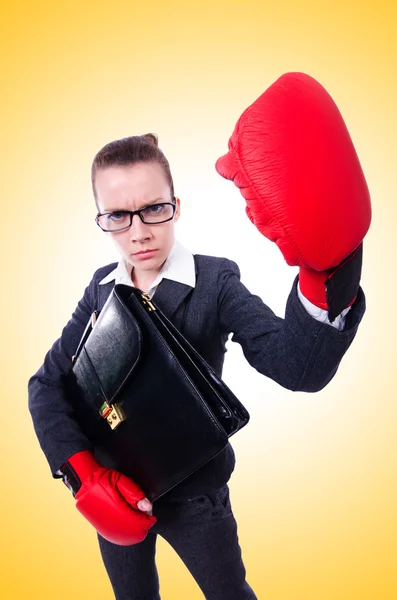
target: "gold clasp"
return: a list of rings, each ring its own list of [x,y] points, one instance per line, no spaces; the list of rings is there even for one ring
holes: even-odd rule
[[[125,420],[125,417],[121,409],[121,407],[116,404],[110,405],[105,401],[99,410],[100,414],[108,423],[112,430],[116,429],[121,422]]]
[[[149,294],[147,293],[142,293],[143,303],[144,304],[148,306],[148,310],[151,311],[155,311],[156,309],[152,302],[151,303],[151,298]]]

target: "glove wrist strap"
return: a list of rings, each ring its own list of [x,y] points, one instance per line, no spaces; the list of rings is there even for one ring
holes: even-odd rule
[[[84,480],[101,466],[90,451],[85,450],[75,454],[71,457],[62,465],[61,469],[64,484],[72,491],[73,496],[76,496]]]
[[[328,276],[325,282],[327,299],[328,311],[329,318],[331,322],[341,313],[343,309],[351,305],[357,297],[361,275],[363,246],[362,242],[358,248],[339,264]]]
[[[315,305],[327,311],[330,322],[333,322],[338,315],[346,308],[352,304],[356,298],[358,292],[361,275],[362,262],[363,244],[361,243],[358,247],[337,266],[325,271],[317,271],[303,267],[300,268],[299,277],[300,288],[303,295]]]

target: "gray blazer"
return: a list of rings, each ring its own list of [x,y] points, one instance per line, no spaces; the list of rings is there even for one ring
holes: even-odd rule
[[[341,360],[354,338],[365,310],[365,297],[361,287],[354,305],[348,314],[344,331],[339,331],[330,325],[319,322],[309,315],[298,298],[296,277],[287,301],[285,319],[278,317],[258,296],[251,294],[241,282],[238,265],[227,259],[195,254],[196,288],[166,279],[162,280],[156,291],[155,302],[215,370],[221,376],[227,339],[232,333],[232,340],[240,344],[248,362],[261,373],[291,390],[313,392],[320,390],[334,377]],[[56,472],[71,455],[82,450],[93,450],[91,443],[84,435],[75,419],[63,385],[64,376],[71,370],[71,360],[91,314],[95,309],[100,312],[115,283],[98,285],[100,281],[115,268],[116,262],[97,270],[62,333],[47,354],[43,364],[28,382],[29,407],[37,436],[54,477],[59,477]],[[165,496],[182,497],[204,494],[220,487],[227,482],[234,468],[235,456],[229,443],[225,450],[171,491]]]

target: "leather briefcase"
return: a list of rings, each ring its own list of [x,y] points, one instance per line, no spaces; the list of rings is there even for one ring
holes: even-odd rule
[[[225,448],[229,437],[249,421],[249,413],[222,380],[160,310],[146,293],[127,285],[116,284],[94,325],[95,313],[87,326],[73,360],[73,367],[66,382],[69,397],[81,427],[94,446],[96,457],[101,464],[120,471],[138,483],[151,501],[160,497],[210,460]]]

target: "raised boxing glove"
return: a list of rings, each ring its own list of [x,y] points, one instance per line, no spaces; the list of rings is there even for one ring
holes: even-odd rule
[[[314,78],[302,73],[286,73],[277,80],[241,115],[229,140],[228,153],[217,160],[216,169],[220,175],[235,182],[245,199],[247,215],[261,233],[279,246],[287,263],[300,266],[299,281],[301,291],[313,304],[327,310],[331,322],[346,307],[353,303],[358,291],[361,273],[362,241],[370,225],[371,211],[369,191],[353,144],[338,108],[326,90]]]
[[[145,493],[134,481],[117,471],[100,465],[90,451],[86,450],[77,453],[68,459],[61,468],[65,483],[72,491],[76,500],[76,507],[81,513],[94,527],[102,537],[115,544],[122,545],[130,545],[138,543],[144,540],[149,530],[158,520],[154,517],[148,515],[137,508],[137,503],[145,497]]]

